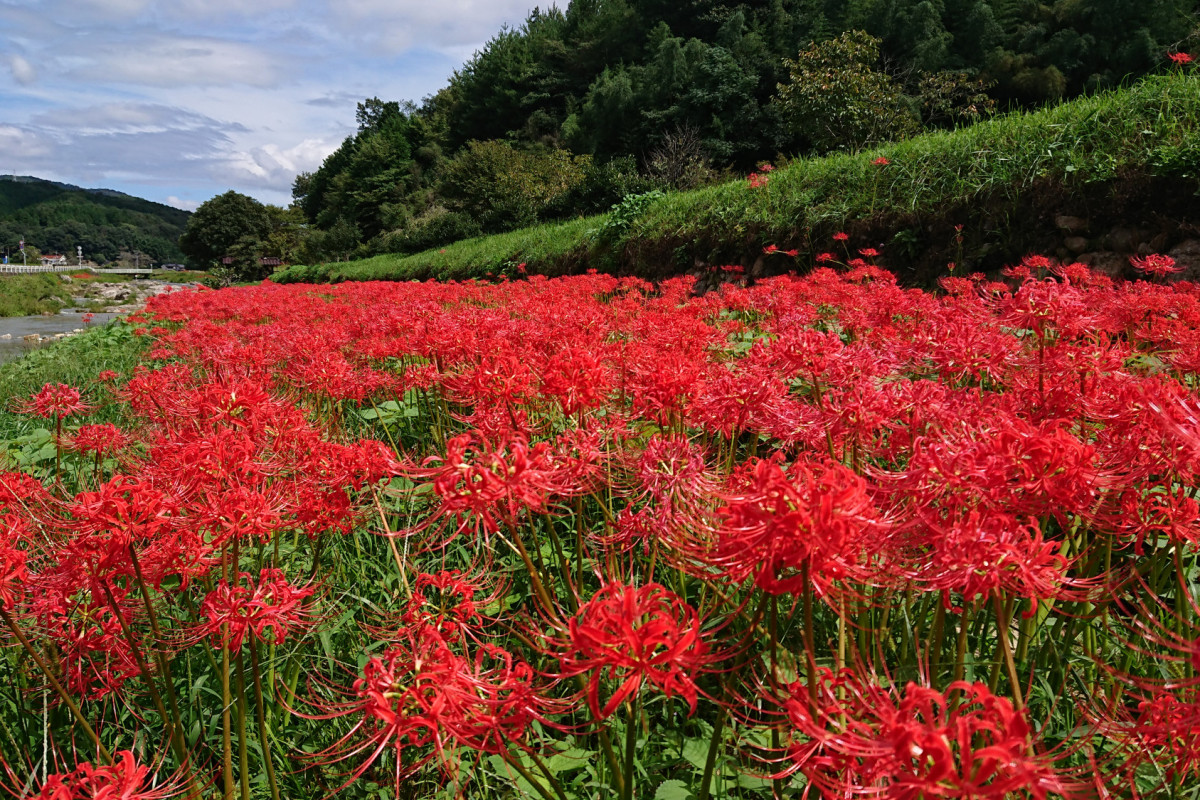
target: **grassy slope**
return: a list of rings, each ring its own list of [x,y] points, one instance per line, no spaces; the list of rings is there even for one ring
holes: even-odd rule
[[[1006,216],[1033,191],[1076,191],[1136,175],[1175,178],[1194,183],[1200,178],[1200,77],[1176,74],[1149,78],[1129,88],[1071,101],[1039,112],[1009,115],[957,131],[927,134],[868,152],[797,161],[772,173],[768,187],[756,190],[741,180],[669,196],[651,206],[616,244],[600,239],[604,215],[455,243],[443,249],[405,256],[385,255],[362,261],[295,268],[275,275],[279,281],[407,279],[480,277],[513,262],[528,262],[530,271],[552,274],[592,267],[652,275],[692,268],[695,264],[750,263],[766,244],[800,248],[808,254],[827,247],[828,235],[842,228],[909,220],[950,208],[964,211],[986,205],[991,215]],[[871,163],[882,155],[892,163],[882,167]]]
[[[70,294],[65,283],[55,274],[44,273],[42,274],[10,275],[0,275],[0,317],[35,315],[48,311],[56,312],[70,302]]]

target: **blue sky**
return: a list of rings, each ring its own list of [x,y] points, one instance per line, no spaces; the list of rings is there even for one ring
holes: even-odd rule
[[[88,187],[110,188],[187,209],[231,188],[271,203],[287,205],[294,175],[315,168],[354,128],[355,104],[368,97],[417,101],[444,86],[452,73],[505,24],[520,26],[534,0],[339,0],[0,0],[0,174],[27,174]]]

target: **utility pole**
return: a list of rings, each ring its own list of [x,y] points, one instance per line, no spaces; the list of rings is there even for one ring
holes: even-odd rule
[[[82,265],[82,246],[76,246],[77,252],[78,265],[81,269]]]

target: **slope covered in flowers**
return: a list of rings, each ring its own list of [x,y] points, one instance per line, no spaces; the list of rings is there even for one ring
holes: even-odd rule
[[[1002,282],[948,278],[937,293],[903,289],[875,267],[786,276],[693,297],[690,278],[651,284],[599,275],[480,284],[272,285],[161,296],[144,313],[153,345],[136,373],[82,387],[49,386],[20,405],[56,429],[60,457],[31,474],[0,471],[0,603],[9,649],[2,664],[17,691],[0,713],[10,734],[0,745],[11,783],[51,797],[325,797],[668,797],[1166,797],[1200,780],[1200,607],[1197,602],[1200,286],[1111,280],[1033,257]],[[43,729],[20,722],[47,702],[49,770],[30,759]],[[139,421],[125,429],[88,423],[89,412],[118,404]]]

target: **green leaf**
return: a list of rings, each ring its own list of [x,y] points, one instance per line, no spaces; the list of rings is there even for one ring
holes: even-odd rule
[[[691,792],[683,782],[675,779],[665,781],[658,786],[654,796],[654,800],[686,800],[692,796]]]
[[[709,746],[709,741],[706,739],[686,739],[682,748],[682,756],[686,760],[697,770],[703,770],[706,763]]]
[[[550,772],[557,774],[582,768],[598,754],[594,751],[590,751],[577,748],[571,748],[553,756],[546,761],[546,765]]]

